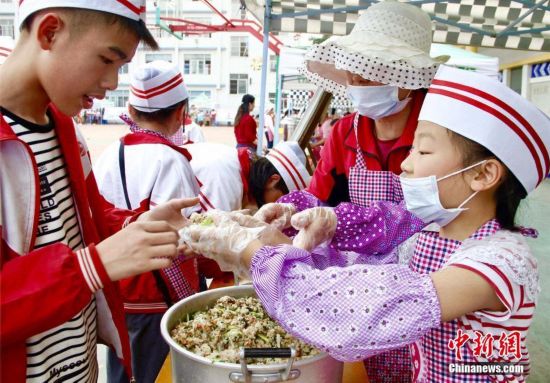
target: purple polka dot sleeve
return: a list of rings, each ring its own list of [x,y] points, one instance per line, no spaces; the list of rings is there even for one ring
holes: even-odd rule
[[[343,361],[357,361],[388,350],[405,346],[419,339],[431,329],[440,326],[440,308],[436,292],[429,275],[413,273],[406,265],[354,265],[346,267],[331,267],[321,270],[315,268],[311,255],[306,251],[287,245],[275,247],[264,246],[252,258],[251,273],[257,294],[270,316],[280,323],[288,332]]]
[[[401,243],[424,228],[426,224],[406,209],[404,203],[397,204],[383,201],[379,201],[367,207],[363,207],[349,203],[341,203],[334,210],[338,218],[337,229],[330,245],[338,250],[349,250],[360,253],[373,255],[386,254],[390,252]]]
[[[294,191],[281,197],[276,201],[279,203],[289,203],[293,204],[298,212],[310,208],[320,206],[326,206],[326,204],[310,193],[305,190],[299,191]]]

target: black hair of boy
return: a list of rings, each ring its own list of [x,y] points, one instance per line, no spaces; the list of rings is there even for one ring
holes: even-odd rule
[[[261,157],[252,160],[249,176],[249,190],[255,200],[258,207],[259,208],[266,203],[264,196],[265,186],[271,176],[276,174],[280,176],[280,174],[272,163],[266,157]],[[282,177],[275,186],[275,188],[283,192],[283,194],[288,194],[289,190]]]

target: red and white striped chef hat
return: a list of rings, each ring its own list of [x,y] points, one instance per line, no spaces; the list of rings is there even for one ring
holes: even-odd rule
[[[11,53],[13,49],[15,44],[13,39],[11,37],[7,36],[0,36],[0,65],[2,65],[7,58]]]
[[[17,17],[19,28],[28,16],[42,9],[63,7],[66,8],[76,8],[93,10],[116,14],[128,18],[132,19],[137,21],[141,19],[145,21],[146,0],[20,0]]]
[[[303,151],[300,147],[297,142],[291,141],[285,141],[278,144],[270,150],[266,157],[275,167],[283,179],[289,191],[301,190],[306,188],[309,184],[311,178],[309,173],[306,168],[306,157]]]
[[[189,96],[183,81],[183,77],[181,73],[174,64],[164,61],[154,61],[144,65],[132,73],[129,102],[134,108],[144,112],[152,112],[172,106],[188,98]]]
[[[441,65],[430,87],[419,116],[419,120],[431,121],[480,144],[488,149],[502,161],[521,183],[527,192],[531,192],[550,173],[550,118],[530,102],[505,85],[492,78],[471,72]]]

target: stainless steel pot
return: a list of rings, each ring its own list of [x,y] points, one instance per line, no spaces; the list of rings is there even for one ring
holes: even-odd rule
[[[193,295],[177,303],[166,312],[161,321],[161,332],[171,351],[172,379],[174,383],[218,383],[241,382],[275,382],[290,381],[298,383],[341,383],[342,379],[343,363],[335,360],[325,353],[294,362],[294,358],[290,349],[247,349],[241,350],[241,364],[214,362],[204,357],[199,356],[183,348],[171,338],[170,331],[187,315],[214,305],[221,296],[231,296],[237,298],[251,296],[256,296],[252,285],[246,286],[236,286],[217,289]],[[285,363],[262,365],[246,365],[247,357],[289,357],[289,361]]]

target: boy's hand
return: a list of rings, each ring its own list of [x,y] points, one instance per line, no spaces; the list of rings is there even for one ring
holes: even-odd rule
[[[176,228],[166,222],[157,221],[155,222],[135,222],[96,245],[97,250],[107,273],[112,281],[115,281],[145,272],[170,266],[173,258],[177,257],[177,249],[179,236]]]
[[[114,281],[157,269],[165,268],[171,265],[172,261],[178,254],[178,243],[179,239],[178,230],[188,222],[182,213],[182,209],[198,204],[198,198],[187,199],[173,199],[150,210],[139,216],[138,220],[100,243],[96,247],[108,275]]]
[[[137,222],[165,221],[176,229],[180,229],[185,225],[187,221],[182,212],[183,209],[194,206],[199,203],[199,198],[185,198],[183,199],[173,199],[165,203],[159,205],[144,213],[138,217]]]

